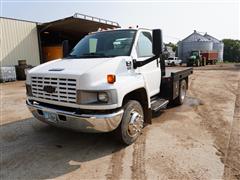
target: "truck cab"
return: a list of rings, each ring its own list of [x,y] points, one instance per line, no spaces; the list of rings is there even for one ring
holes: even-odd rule
[[[91,33],[83,38],[73,49],[67,57],[42,64],[28,71],[26,83],[27,93],[27,105],[34,116],[39,120],[54,126],[68,128],[85,132],[93,132],[93,133],[114,131],[122,142],[126,144],[131,144],[138,138],[144,126],[151,123],[152,111],[157,111],[166,107],[169,102],[174,102],[178,104],[182,104],[185,98],[186,92],[188,85],[188,75],[192,73],[192,68],[181,70],[167,70],[163,60],[161,60],[162,46],[162,37],[161,30],[135,29],[117,29]]]

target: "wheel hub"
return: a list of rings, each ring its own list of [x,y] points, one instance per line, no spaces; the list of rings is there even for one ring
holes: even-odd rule
[[[186,93],[186,89],[185,85],[182,85],[181,87],[180,96],[182,100],[184,100]]]
[[[128,132],[130,136],[134,136],[140,132],[141,132],[142,128],[143,128],[143,124],[144,120],[143,121],[143,116],[136,111],[134,111],[131,113],[131,117],[128,127]]]

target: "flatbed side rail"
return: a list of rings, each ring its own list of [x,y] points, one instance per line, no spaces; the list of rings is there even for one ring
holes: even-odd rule
[[[188,69],[180,70],[175,72],[171,72],[171,75],[162,79],[162,81],[160,89],[160,97],[167,100],[172,101],[176,98],[178,97],[179,93],[179,86],[180,82],[182,79],[186,79],[188,85],[188,76],[193,73],[193,68],[186,68]]]
[[[176,72],[172,72],[171,75],[173,81],[178,81],[187,77],[191,74],[193,73],[193,68],[187,68],[187,69],[180,71]]]

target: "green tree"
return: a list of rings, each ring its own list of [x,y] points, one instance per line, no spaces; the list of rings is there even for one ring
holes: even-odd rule
[[[240,40],[226,39],[221,40],[223,41],[224,45],[224,53],[223,57],[224,61],[239,62],[240,62]]]
[[[164,45],[171,47],[173,48],[171,49],[175,52],[176,52],[177,46],[176,44],[170,42]]]

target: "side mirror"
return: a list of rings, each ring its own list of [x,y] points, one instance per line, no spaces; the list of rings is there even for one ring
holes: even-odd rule
[[[155,56],[160,56],[160,54],[162,54],[163,45],[162,38],[162,33],[161,29],[156,29],[152,30],[152,35],[153,39],[152,46],[152,51]]]

